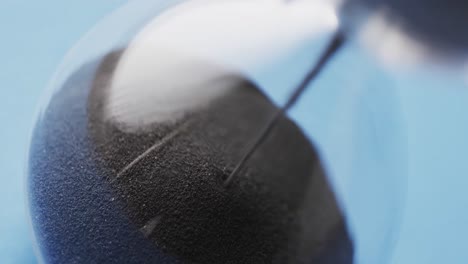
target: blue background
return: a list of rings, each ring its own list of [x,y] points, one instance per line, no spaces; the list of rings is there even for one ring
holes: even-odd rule
[[[468,116],[466,112],[468,105],[468,86],[461,76],[454,76],[412,72],[407,75],[399,74],[393,87],[407,126],[408,179],[406,179],[408,191],[405,202],[403,221],[391,263],[404,264],[468,263],[468,244],[465,240],[468,235],[468,195],[466,191],[468,184]],[[0,5],[0,139],[0,245],[0,263],[35,263],[28,227],[25,205],[24,182],[25,159],[29,136],[38,100],[47,83],[65,54],[79,38],[103,16],[127,1],[119,0],[93,1],[89,0],[73,1],[59,1],[1,0]],[[349,66],[341,63],[341,67]]]

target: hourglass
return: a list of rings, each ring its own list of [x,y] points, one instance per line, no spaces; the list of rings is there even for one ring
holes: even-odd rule
[[[404,124],[392,86],[392,78],[353,40],[343,48],[344,36],[336,34],[339,24],[334,8],[326,3],[303,1],[224,1],[133,1],[103,20],[70,52],[54,77],[40,109],[30,148],[29,177],[30,213],[37,246],[42,260],[47,263],[77,262],[174,263],[387,263],[397,235],[404,201],[405,157]],[[328,69],[319,74],[325,63]]]

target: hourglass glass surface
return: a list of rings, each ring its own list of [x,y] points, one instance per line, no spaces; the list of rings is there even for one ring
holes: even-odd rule
[[[49,263],[75,262],[150,263],[354,263],[355,245],[347,215],[339,201],[347,196],[339,197],[340,186],[334,189],[332,175],[336,170],[328,167],[318,147],[325,148],[327,143],[313,142],[313,134],[300,118],[281,113],[270,133],[230,181],[226,183],[250,146],[275,114],[279,112],[281,102],[317,58],[305,54],[319,54],[324,45],[317,36],[328,36],[337,26],[333,10],[326,5],[304,2],[289,5],[270,1],[245,2],[225,1],[201,1],[169,5],[141,2],[126,8],[152,6],[119,29],[120,35],[115,39],[107,38],[108,47],[90,56],[71,56],[75,67],[61,69],[41,110],[31,143],[29,170],[30,212],[37,244],[43,261]],[[80,44],[85,47],[96,40],[89,36]],[[106,35],[98,26],[95,35]]]

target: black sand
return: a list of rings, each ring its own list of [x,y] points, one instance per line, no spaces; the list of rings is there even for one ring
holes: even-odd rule
[[[275,112],[277,108],[254,84],[239,76],[225,76],[239,79],[235,88],[229,93],[211,103],[208,107],[191,113],[181,120],[167,125],[156,124],[137,133],[126,133],[104,118],[103,108],[107,99],[109,79],[119,58],[119,52],[108,56],[99,68],[88,102],[88,131],[93,142],[94,156],[103,169],[102,173],[114,191],[116,198],[133,224],[161,250],[191,263],[352,263],[353,251],[342,215],[327,181],[321,163],[313,146],[294,123],[284,115],[272,133],[229,188],[223,188],[223,183],[244,153],[245,149]]]

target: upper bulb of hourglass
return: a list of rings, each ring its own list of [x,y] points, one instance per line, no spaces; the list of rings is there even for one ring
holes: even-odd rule
[[[468,11],[468,6],[466,2],[454,0],[444,1],[427,1],[413,0],[409,1],[395,0],[348,0],[342,2],[341,12],[342,16],[349,24],[353,24],[352,29],[357,23],[359,28],[357,31],[365,31],[367,42],[372,42],[381,49],[387,49],[386,53],[395,53],[395,50],[399,50],[398,58],[403,62],[416,59],[420,61],[440,64],[451,65],[466,62],[468,51],[468,38],[464,31],[468,23],[468,19],[466,15]]]

